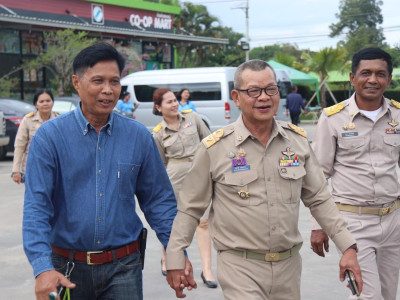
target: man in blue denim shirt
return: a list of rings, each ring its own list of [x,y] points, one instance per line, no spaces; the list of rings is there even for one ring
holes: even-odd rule
[[[50,292],[56,292],[60,285],[71,289],[71,299],[142,299],[142,273],[137,241],[143,225],[135,210],[135,195],[150,226],[155,230],[160,241],[166,247],[169,239],[172,223],[176,214],[176,202],[173,190],[154,141],[146,128],[137,122],[112,112],[121,90],[120,75],[124,65],[124,60],[114,47],[104,43],[99,43],[82,50],[75,58],[73,66],[74,74],[72,78],[73,84],[81,99],[80,106],[75,110],[62,116],[54,122],[48,122],[38,130],[31,144],[27,167],[23,227],[24,249],[36,276],[36,298],[48,300]],[[64,276],[64,271],[73,267],[69,281]],[[191,272],[190,263],[187,259],[187,271]],[[182,285],[195,287],[186,281]]]

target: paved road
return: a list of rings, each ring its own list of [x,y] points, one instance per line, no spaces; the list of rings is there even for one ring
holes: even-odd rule
[[[22,223],[22,213],[24,185],[18,185],[13,183],[10,177],[12,163],[10,158],[6,161],[0,162],[0,299],[14,300],[27,299],[34,299],[34,280],[31,268],[23,252],[21,231]],[[310,212],[301,204],[301,212],[299,220],[300,231],[305,241],[301,253],[303,261],[302,288],[302,300],[330,300],[347,299],[348,292],[344,283],[340,283],[338,277],[338,269],[339,255],[333,246],[326,258],[321,258],[312,253],[309,242],[310,226]],[[176,299],[174,292],[170,289],[160,271],[160,263],[161,249],[153,231],[150,230],[149,234],[144,275],[144,300],[171,300]],[[198,289],[187,293],[187,299],[198,300],[203,299],[212,300],[223,299],[222,291],[219,286],[216,290],[206,288],[200,279],[201,263],[196,243],[193,243],[189,250],[189,255],[195,270],[195,278],[198,284]],[[308,124],[302,124],[308,133],[311,140],[315,126]],[[214,266],[214,274],[216,274],[215,254],[215,250],[213,254]]]

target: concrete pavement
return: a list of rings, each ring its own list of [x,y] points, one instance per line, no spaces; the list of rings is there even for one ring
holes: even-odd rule
[[[10,157],[7,161],[0,162],[0,299],[14,300],[25,299],[34,299],[34,280],[31,268],[24,254],[22,246],[22,213],[24,186],[13,183],[10,177],[12,162]],[[321,258],[314,254],[310,248],[309,238],[310,232],[310,214],[308,209],[301,205],[301,211],[299,221],[299,228],[304,240],[304,244],[301,253],[303,262],[302,283],[302,300],[331,300],[346,299],[349,293],[345,283],[339,282],[338,266],[339,256],[332,244],[330,252],[325,258]],[[144,300],[171,300],[176,299],[174,291],[167,285],[165,278],[161,274],[160,267],[161,247],[153,231],[149,230],[148,242],[144,274]],[[189,256],[194,267],[195,277],[198,284],[198,289],[186,293],[186,299],[205,299],[210,300],[223,299],[222,291],[220,287],[216,289],[209,289],[205,287],[200,278],[201,268],[201,262],[195,239],[188,251]],[[315,126],[311,124],[300,124],[308,133],[309,139],[312,139]],[[214,273],[216,277],[216,254],[213,250],[213,265]]]

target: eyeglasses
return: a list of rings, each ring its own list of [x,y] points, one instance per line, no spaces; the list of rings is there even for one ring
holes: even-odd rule
[[[250,97],[255,98],[261,96],[263,89],[265,93],[265,94],[269,96],[273,96],[279,93],[280,89],[281,88],[277,85],[271,85],[264,88],[259,88],[241,89],[235,89],[241,92],[246,92]]]

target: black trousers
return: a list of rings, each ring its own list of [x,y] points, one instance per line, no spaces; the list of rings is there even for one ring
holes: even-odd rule
[[[292,124],[297,125],[299,124],[299,120],[300,112],[294,112],[290,111],[290,116]]]

